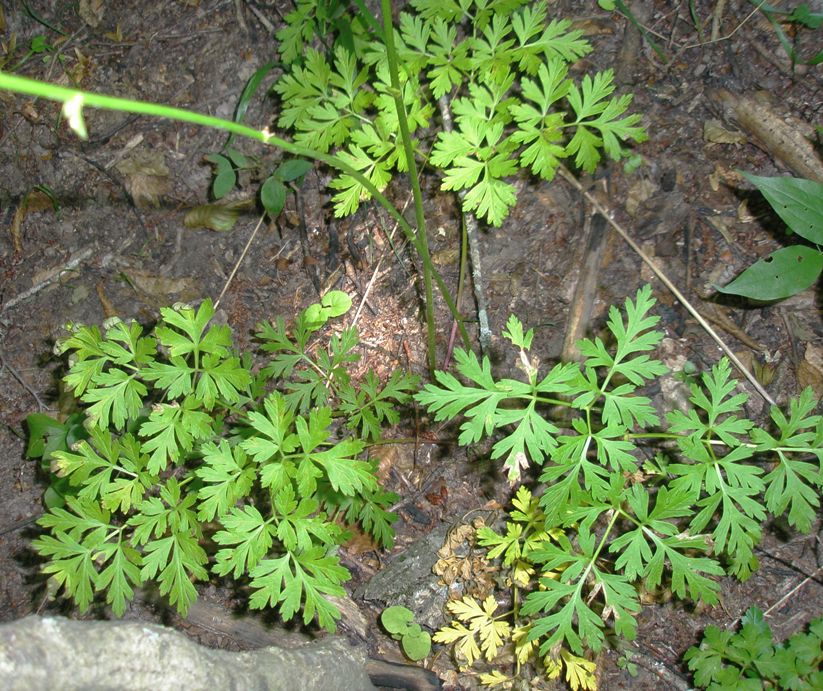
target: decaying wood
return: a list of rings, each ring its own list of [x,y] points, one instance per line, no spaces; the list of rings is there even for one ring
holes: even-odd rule
[[[589,217],[589,221],[586,225],[586,241],[583,259],[580,263],[580,271],[568,315],[564,340],[562,360],[567,363],[581,359],[577,343],[580,339],[584,338],[590,321],[595,297],[598,289],[602,260],[607,238],[606,219],[597,213]]]
[[[817,154],[810,138],[812,129],[809,124],[788,114],[779,114],[772,106],[758,98],[734,93],[726,89],[715,89],[708,93],[709,98],[750,135],[771,155],[780,161],[797,176],[823,183],[823,164]]]

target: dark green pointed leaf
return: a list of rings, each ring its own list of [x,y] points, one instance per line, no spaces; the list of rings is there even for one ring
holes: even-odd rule
[[[284,182],[289,182],[300,178],[313,168],[313,162],[303,159],[289,159],[279,165],[274,174],[275,177]]]
[[[823,269],[823,255],[816,249],[799,245],[780,249],[769,256],[756,262],[725,287],[713,286],[721,293],[738,295],[762,301],[769,301],[783,299],[799,293],[814,284]]]
[[[245,168],[249,166],[248,158],[241,152],[231,147],[225,148],[225,154],[237,168]]]
[[[281,181],[272,176],[267,179],[263,184],[260,191],[260,198],[264,208],[271,218],[276,218],[282,211],[285,203],[286,191],[285,187]]]
[[[742,172],[745,178],[757,187],[775,211],[793,232],[813,243],[823,246],[823,184],[810,180],[787,177],[761,177]]]

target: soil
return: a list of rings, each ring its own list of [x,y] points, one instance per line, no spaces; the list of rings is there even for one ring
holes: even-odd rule
[[[258,219],[247,212],[229,233],[184,227],[185,212],[207,201],[212,171],[203,156],[222,148],[224,135],[194,126],[106,111],[86,111],[89,140],[81,143],[60,119],[58,105],[0,92],[0,273],[0,622],[36,613],[72,611],[64,602],[48,599],[31,546],[46,484],[35,462],[26,458],[25,417],[34,411],[60,412],[57,382],[62,364],[51,351],[66,322],[97,324],[113,314],[151,324],[162,305],[222,295],[218,316],[231,325],[240,348],[250,349],[255,323],[279,315],[290,318],[332,284],[361,298],[370,278],[377,276],[359,321],[365,363],[384,373],[401,366],[426,376],[425,339],[413,262],[387,253],[387,222],[372,207],[346,222],[332,223],[323,169],[310,173],[302,190],[308,231],[301,241],[293,199],[281,217],[259,229],[247,254],[239,261]],[[718,297],[711,290],[786,241],[778,223],[735,170],[771,176],[788,172],[773,149],[738,130],[712,95],[719,87],[754,99],[779,114],[813,125],[823,122],[823,68],[791,65],[772,27],[744,0],[730,0],[719,18],[718,40],[710,41],[712,16],[724,3],[696,3],[703,24],[699,33],[685,3],[657,1],[633,4],[670,62],[664,65],[647,42],[637,40],[623,18],[599,11],[594,2],[550,2],[553,13],[576,20],[595,48],[579,67],[587,72],[613,67],[649,132],[649,141],[636,148],[644,162],[634,173],[612,164],[582,183],[600,189],[612,214],[710,320],[744,363],[772,372],[768,393],[781,403],[809,384],[823,394],[823,327],[817,290],[764,307]],[[96,24],[81,17],[74,2],[3,2],[3,47],[16,37],[15,66],[34,37],[44,35],[51,49],[27,57],[15,70],[24,75],[66,83],[70,77],[87,90],[158,102],[230,118],[246,80],[277,52],[275,42],[259,17],[279,23],[278,3],[220,0],[139,3],[115,0],[105,3]],[[583,230],[592,207],[560,177],[552,185],[518,178],[519,203],[501,228],[480,230],[491,330],[498,335],[512,312],[537,329],[536,352],[544,363],[560,358],[575,288],[590,276],[594,299],[585,332],[598,333],[610,304],[620,303],[645,282],[652,282],[666,336],[662,358],[673,367],[688,360],[701,369],[711,367],[723,353],[618,235],[607,231],[598,264],[586,255]],[[746,582],[724,579],[722,606],[696,609],[675,601],[653,601],[643,606],[637,642],[623,644],[638,667],[635,678],[619,667],[620,649],[609,649],[597,659],[600,689],[687,687],[690,679],[680,659],[708,624],[733,625],[751,604],[769,612],[769,624],[781,639],[823,612],[819,520],[810,535],[797,535],[780,522],[767,524],[758,554],[762,567]],[[476,450],[457,449],[452,429],[424,430],[421,417],[416,432],[442,441],[386,458],[389,487],[402,495],[394,554],[402,553],[415,539],[474,511],[506,502],[511,493],[502,475]],[[428,174],[424,180],[435,260],[449,285],[457,284],[460,225],[455,203]],[[347,603],[347,633],[364,637],[375,655],[398,658],[397,647],[374,623],[380,608],[356,598]],[[211,645],[243,646],[229,634],[216,634],[203,624],[182,622],[153,605],[136,602],[126,616],[169,621]],[[354,575],[351,591],[379,571],[388,556],[352,546],[343,557]],[[786,24],[801,57],[820,49],[820,33]],[[272,102],[254,98],[245,120],[261,128],[272,120]],[[437,312],[440,363],[447,349],[451,320],[440,304]],[[471,686],[441,654],[434,667],[452,684]],[[212,606],[235,606],[216,582],[201,591]],[[121,163],[151,156],[154,176],[133,175]],[[752,389],[748,414],[761,420],[768,408]],[[504,372],[510,355],[496,338],[492,350]],[[331,237],[343,247],[327,268]],[[400,184],[390,192],[400,205],[409,193]],[[236,143],[249,154],[270,156],[251,144]],[[415,431],[412,420],[397,435]]]

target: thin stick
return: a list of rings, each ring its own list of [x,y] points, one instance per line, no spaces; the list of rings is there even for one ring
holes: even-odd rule
[[[770,405],[777,405],[774,400],[716,332],[665,274],[629,235],[625,229],[613,219],[611,214],[589,191],[585,189],[570,171],[561,165],[559,169],[560,174],[574,187],[583,194],[592,206],[607,219],[609,223],[632,249],[638,254],[643,261],[691,314],[757,391]]]
[[[47,410],[50,408],[42,401],[35,390],[29,385],[18,371],[6,360],[2,350],[0,350],[0,373],[3,369],[7,369],[11,375],[18,383],[22,387],[33,397],[37,404],[40,411]]]
[[[80,264],[91,256],[94,250],[90,248],[86,248],[75,255],[61,268],[53,270],[52,275],[6,302],[0,308],[0,314],[31,297],[58,280],[66,273],[73,270]]]
[[[774,610],[780,607],[787,600],[808,583],[816,578],[817,575],[823,571],[823,567],[820,567],[813,573],[805,578],[776,602],[763,612],[764,616],[768,616]]]
[[[490,328],[485,293],[485,285],[482,273],[482,263],[478,236],[478,222],[474,213],[463,211],[462,207],[464,199],[467,193],[464,188],[457,193],[464,219],[472,270],[472,280],[477,310],[479,329],[479,342],[481,353],[486,352],[491,344],[492,333]],[[439,98],[438,102],[443,123],[443,129],[447,132],[451,132],[453,128],[451,113],[446,96]]]
[[[352,321],[352,327],[356,324],[365,305],[371,290],[377,278],[381,264],[386,255],[390,251],[394,251],[393,239],[399,225],[396,221],[390,232],[386,234],[389,247],[385,248],[378,259],[371,277],[365,289]],[[410,193],[401,210],[401,214],[405,212],[412,198]]]
[[[725,8],[725,0],[718,0],[712,18],[712,23],[711,38],[712,42],[716,42],[719,38],[722,19]]]
[[[762,0],[736,27],[727,34],[707,41],[701,41],[694,43],[685,45],[678,48],[678,53],[684,50],[713,44],[731,39],[762,7],[767,0]],[[717,11],[713,17],[713,25],[712,34],[714,34],[714,28]],[[725,0],[722,1],[719,5],[725,4]]]
[[[214,305],[214,309],[217,309],[230,284],[234,278],[250,247],[258,231],[262,224],[266,215],[264,212],[261,216],[257,224],[246,243],[240,256],[235,264]]]

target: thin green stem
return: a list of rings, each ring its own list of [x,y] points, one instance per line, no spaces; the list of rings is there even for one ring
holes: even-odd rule
[[[602,551],[606,545],[611,531],[614,527],[620,514],[620,511],[614,510],[608,524],[602,536],[598,545],[595,549],[593,555],[592,560],[590,564],[593,565],[599,557]]]
[[[425,312],[427,328],[428,354],[429,369],[433,373],[436,367],[436,342],[432,285],[432,263],[429,251],[422,193],[420,186],[413,145],[411,139],[399,76],[397,51],[394,42],[394,32],[392,16],[391,0],[381,0],[381,10],[383,17],[384,40],[393,96],[395,104],[408,173],[408,178],[412,188],[417,228],[415,239],[415,245],[423,265],[423,273],[425,300]]]
[[[14,75],[0,71],[0,89],[47,99],[67,104],[71,103],[78,114],[84,106],[165,118],[217,129],[277,147],[293,155],[319,161],[349,175],[364,187],[369,193],[392,217],[398,224],[409,242],[416,247],[424,263],[424,269],[428,274],[428,287],[426,295],[427,321],[433,330],[433,308],[431,298],[431,279],[435,281],[452,315],[462,322],[449,292],[440,274],[432,264],[426,243],[420,243],[418,236],[403,216],[366,176],[337,157],[295,144],[272,134],[267,129],[259,130],[240,123],[174,107],[148,102],[96,94]],[[420,194],[419,182],[415,173],[409,175],[416,193]],[[429,360],[433,363],[435,356],[434,347],[430,336],[429,349]],[[425,242],[425,225],[421,237]],[[413,163],[413,155],[408,158]],[[416,198],[416,206],[421,201]],[[82,122],[82,116],[77,118]]]
[[[550,405],[559,406],[570,408],[573,407],[571,402],[563,400],[550,398],[537,395],[532,399],[536,402]]]

